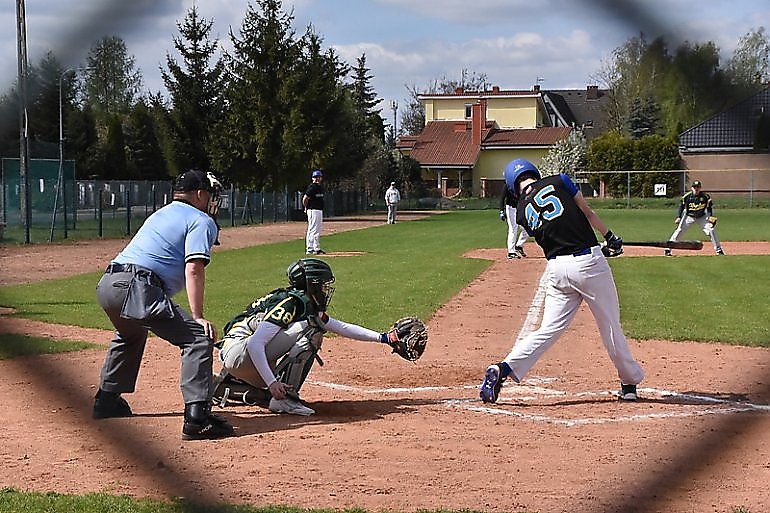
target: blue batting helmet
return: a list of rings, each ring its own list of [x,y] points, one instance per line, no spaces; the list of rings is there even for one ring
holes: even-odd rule
[[[541,174],[535,165],[524,159],[515,159],[507,164],[503,172],[506,184],[516,197],[519,195],[518,182],[522,179],[524,175],[531,175],[537,180],[541,179]]]
[[[322,171],[318,170],[314,170],[312,173],[312,178],[320,177],[324,176],[323,175]]]

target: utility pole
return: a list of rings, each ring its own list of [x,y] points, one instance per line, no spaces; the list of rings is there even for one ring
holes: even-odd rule
[[[395,147],[397,135],[397,117],[398,103],[395,99],[391,103],[391,107],[393,111],[393,129],[392,136],[394,147]]]
[[[29,166],[27,96],[27,87],[26,82],[28,74],[28,67],[26,41],[25,4],[24,0],[16,0],[17,28],[17,57],[19,93],[20,145],[20,212],[25,231],[25,243],[30,243],[31,213],[31,198],[29,184]]]

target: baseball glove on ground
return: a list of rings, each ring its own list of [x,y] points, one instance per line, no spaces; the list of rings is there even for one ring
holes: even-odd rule
[[[392,328],[387,332],[388,344],[393,348],[393,352],[408,361],[415,361],[421,357],[427,344],[428,338],[427,328],[421,320],[415,317],[404,317],[395,322]]]
[[[712,229],[717,223],[718,218],[715,216],[709,216],[707,219],[707,222],[712,225]]]

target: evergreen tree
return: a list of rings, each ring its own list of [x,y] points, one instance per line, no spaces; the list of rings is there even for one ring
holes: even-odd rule
[[[371,81],[373,77],[370,73],[370,69],[366,67],[366,57],[363,53],[357,60],[357,65],[352,69],[353,74],[352,93],[354,101],[363,114],[367,119],[367,124],[365,138],[373,137],[381,141],[385,140],[384,125],[381,115],[382,110],[374,108],[381,102],[372,86]]]
[[[174,46],[184,59],[181,65],[168,53],[165,61],[168,70],[161,69],[162,77],[171,99],[171,108],[167,121],[167,128],[174,161],[173,165],[174,169],[182,170],[194,168],[207,170],[212,168],[209,155],[214,127],[223,118],[225,107],[223,95],[224,87],[224,64],[220,58],[214,58],[218,45],[218,40],[209,40],[213,22],[200,17],[194,3],[182,23],[176,23],[180,35],[173,38]]]
[[[264,187],[273,188],[290,181],[292,174],[306,176],[307,169],[284,169],[283,145],[285,125],[289,112],[284,86],[289,79],[299,58],[299,49],[291,25],[294,16],[282,12],[280,0],[257,0],[258,11],[250,2],[243,20],[239,37],[231,31],[230,36],[234,48],[232,55],[224,55],[228,73],[228,82],[225,94],[228,109],[224,120],[217,125],[216,143],[212,149],[212,157],[215,168],[223,171],[236,185],[257,189]]]
[[[126,143],[128,176],[132,179],[147,180],[167,179],[165,159],[158,140],[154,119],[150,110],[144,100],[140,99],[134,106],[125,124],[125,137]]]

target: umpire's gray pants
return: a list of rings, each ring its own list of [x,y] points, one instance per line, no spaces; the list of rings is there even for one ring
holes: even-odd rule
[[[210,400],[211,394],[213,351],[212,341],[206,336],[203,327],[176,303],[172,303],[174,315],[169,319],[158,319],[139,321],[125,319],[120,315],[133,274],[129,272],[104,273],[96,288],[97,300],[114,326],[116,330],[108,350],[101,373],[100,388],[106,391],[116,393],[130,393],[134,392],[149,330],[181,349],[180,389],[185,403],[204,401]]]

